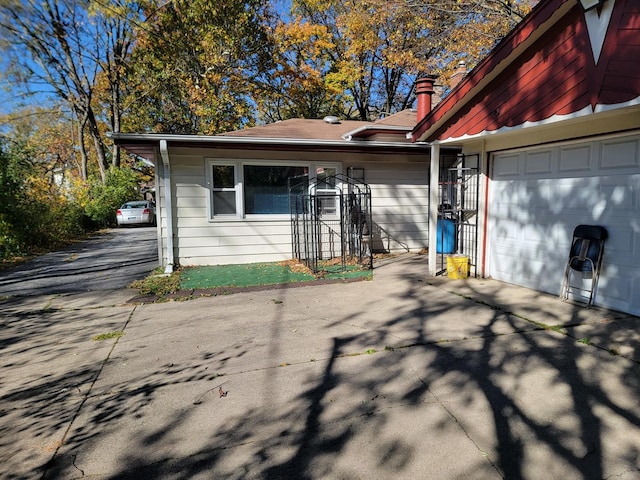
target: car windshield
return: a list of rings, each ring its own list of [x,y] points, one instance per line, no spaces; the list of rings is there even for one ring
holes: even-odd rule
[[[146,202],[130,202],[125,204],[120,208],[127,209],[144,208],[148,207]]]

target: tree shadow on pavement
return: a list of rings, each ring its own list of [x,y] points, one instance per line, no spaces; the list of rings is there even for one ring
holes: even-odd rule
[[[126,447],[118,447],[116,471],[104,478],[118,479],[185,478],[270,479],[293,478],[415,478],[426,471],[435,478],[600,478],[640,471],[640,419],[637,408],[639,366],[635,362],[582,343],[564,333],[546,329],[490,305],[499,303],[483,290],[483,305],[411,279],[396,308],[385,310],[381,299],[372,298],[368,311],[337,318],[329,306],[314,320],[330,346],[327,357],[241,372],[247,385],[234,385],[231,395],[243,395],[243,401],[233,404],[233,397],[214,399],[221,373],[237,358],[253,354],[256,346],[227,345],[177,362],[167,370],[135,378],[136,389],[122,391],[90,405],[84,425],[68,437],[65,452],[50,465],[45,478],[59,478],[76,459],[72,452],[97,455],[90,445],[112,429],[132,428]],[[167,390],[179,391],[195,384],[211,394],[206,402],[176,405],[171,416],[149,425],[147,406],[171,398]],[[279,357],[288,323],[284,309],[263,320],[270,324],[268,337],[261,337],[263,352],[269,359]],[[442,322],[451,322],[451,328],[442,330]],[[182,442],[190,443],[191,449],[181,449]],[[372,346],[368,355],[362,345]],[[355,284],[343,288],[363,289]],[[300,387],[287,389],[294,381]],[[550,326],[560,319],[549,318]]]

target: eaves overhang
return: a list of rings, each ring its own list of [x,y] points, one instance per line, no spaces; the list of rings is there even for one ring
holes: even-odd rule
[[[131,133],[109,133],[108,136],[113,140],[115,144],[144,158],[152,156],[160,141],[166,141],[169,147],[200,147],[216,149],[273,150],[287,151],[304,150],[316,152],[328,151],[335,152],[346,151],[350,152],[389,153],[398,152],[418,154],[422,152],[429,152],[429,145],[422,143],[408,143],[404,141],[398,142],[328,140],[248,137],[213,136],[195,135]]]
[[[576,0],[551,0],[538,4],[530,14],[497,45],[492,52],[479,63],[427,116],[420,120],[411,133],[411,139],[415,142],[431,142],[444,139],[438,138],[438,134],[447,126],[447,122],[453,118],[461,111],[494,80],[519,56],[535,42],[548,32],[551,28],[573,8],[577,5]]]
[[[500,150],[552,143],[562,141],[576,141],[594,137],[600,135],[616,135],[638,131],[640,114],[640,97],[631,101],[614,105],[599,105],[594,109],[590,106],[566,115],[555,115],[540,121],[530,122],[512,126],[505,126],[495,130],[486,130],[475,134],[443,139],[438,142],[442,147],[464,149],[464,146],[480,142],[492,150]]]

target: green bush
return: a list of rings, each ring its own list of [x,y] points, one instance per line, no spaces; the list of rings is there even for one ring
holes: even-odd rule
[[[3,203],[0,207],[0,259],[7,260],[51,250],[59,247],[81,237],[93,229],[115,225],[115,211],[125,201],[137,198],[135,178],[132,172],[122,170],[108,174],[109,184],[95,183],[90,191],[92,195],[84,208],[80,202],[63,195],[37,188],[41,186],[28,181],[23,182],[31,188],[5,189],[1,196]]]
[[[24,255],[23,246],[15,235],[15,230],[12,224],[7,220],[3,214],[0,214],[0,259],[7,259]]]
[[[10,149],[0,136],[0,260],[12,262],[16,258],[52,250],[83,236],[87,232],[97,228],[114,226],[116,222],[115,212],[123,202],[139,198],[136,175],[133,170],[125,168],[112,168],[107,173],[105,182],[93,181],[89,187],[80,183],[69,190],[53,183],[49,175],[30,160],[30,152],[13,145]]]
[[[134,171],[126,168],[117,168],[113,167],[106,174],[105,182],[93,181],[89,191],[89,200],[85,208],[86,215],[99,227],[108,227],[115,226],[116,222],[116,211],[125,201],[140,199],[140,195],[137,190],[137,179]]]

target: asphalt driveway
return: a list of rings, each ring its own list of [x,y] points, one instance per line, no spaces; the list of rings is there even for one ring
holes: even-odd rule
[[[9,269],[0,271],[0,296],[26,296],[113,290],[127,287],[134,280],[146,277],[158,264],[156,227],[151,227],[113,229],[100,232],[88,240],[74,244],[65,249],[38,257],[28,263]]]

